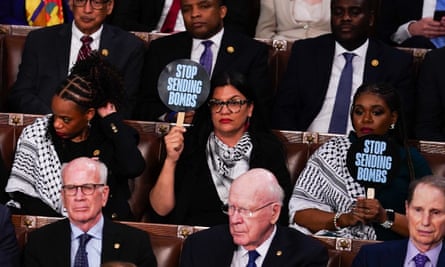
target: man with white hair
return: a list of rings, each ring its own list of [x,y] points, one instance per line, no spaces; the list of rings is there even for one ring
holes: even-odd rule
[[[293,229],[280,226],[276,224],[280,214],[284,194],[274,175],[265,169],[256,168],[250,170],[236,179],[232,184],[230,189],[228,205],[222,210],[229,215],[229,225],[221,225],[193,234],[186,239],[181,256],[181,267],[211,266],[216,267],[230,266],[234,267],[241,266],[255,267],[264,266],[327,266],[328,256],[327,250],[320,242]]]

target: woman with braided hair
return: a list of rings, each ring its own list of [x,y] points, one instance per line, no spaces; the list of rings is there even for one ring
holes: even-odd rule
[[[109,170],[108,181],[110,188],[110,196],[104,211],[105,216],[121,220],[128,220],[133,218],[128,202],[130,195],[128,180],[140,175],[145,167],[145,162],[137,146],[139,139],[137,131],[125,124],[119,111],[124,97],[122,78],[112,65],[103,60],[97,53],[93,53],[90,57],[76,64],[69,75],[56,92],[52,100],[52,113],[38,119],[24,129],[18,141],[16,154],[6,189],[12,198],[7,204],[15,209],[16,213],[46,216],[60,216],[65,214],[60,197],[60,192],[62,184],[60,171],[62,164],[80,156],[94,157],[105,163]]]

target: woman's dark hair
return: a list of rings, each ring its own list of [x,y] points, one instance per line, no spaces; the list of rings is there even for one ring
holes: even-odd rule
[[[249,100],[254,104],[252,115],[249,119],[249,132],[269,132],[267,121],[264,115],[264,110],[257,98],[257,95],[254,87],[253,89],[244,75],[238,72],[233,71],[229,71],[223,73],[212,80],[209,96],[205,103],[197,110],[193,120],[194,129],[199,129],[200,138],[207,142],[207,138],[211,131],[213,131],[213,127],[211,119],[211,113],[208,104],[209,99],[211,99],[216,87],[231,85],[239,91]]]
[[[93,51],[91,55],[85,59],[78,62],[73,66],[69,75],[57,90],[55,94],[61,97],[61,98],[70,100],[74,102],[84,111],[90,108],[97,108],[103,106],[108,102],[110,102],[114,104],[118,110],[122,107],[125,96],[122,77],[117,69],[107,61],[106,62],[97,51]]]
[[[354,106],[358,97],[359,97],[363,94],[368,93],[373,94],[381,98],[386,103],[389,108],[391,112],[397,112],[398,118],[394,126],[394,129],[389,129],[387,133],[389,137],[394,139],[400,145],[404,147],[407,153],[407,158],[410,175],[410,179],[414,181],[415,177],[414,170],[410,151],[408,147],[408,140],[405,126],[405,122],[403,108],[400,98],[398,93],[394,87],[386,83],[380,83],[376,84],[364,84],[359,87],[354,95],[350,113],[351,119],[352,120]]]

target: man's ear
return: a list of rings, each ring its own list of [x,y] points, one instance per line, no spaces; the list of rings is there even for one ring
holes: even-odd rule
[[[281,208],[282,208],[281,204],[277,203],[276,203],[272,205],[272,213],[271,224],[276,224],[279,218],[281,212]]]

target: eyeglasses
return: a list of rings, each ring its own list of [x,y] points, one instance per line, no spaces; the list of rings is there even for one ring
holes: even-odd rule
[[[234,100],[222,101],[215,99],[210,99],[208,103],[208,105],[213,113],[218,113],[222,111],[223,106],[226,106],[230,112],[231,113],[236,113],[240,112],[242,106],[246,104],[252,102],[249,100]]]
[[[84,7],[88,1],[90,2],[92,8],[95,9],[104,9],[106,4],[110,1],[108,0],[77,0],[73,0],[73,5],[76,7]]]
[[[222,206],[222,209],[223,213],[228,214],[226,215],[232,216],[236,213],[234,212],[238,212],[240,216],[245,217],[253,217],[254,213],[258,211],[275,203],[277,202],[270,202],[260,207],[252,210],[244,208],[236,207],[234,205],[230,205],[226,204]]]
[[[88,183],[90,184],[74,185],[63,185],[62,188],[64,190],[65,194],[69,196],[73,196],[77,194],[79,188],[84,195],[92,195],[95,191],[96,187],[106,186],[104,185],[106,184],[96,184]]]

